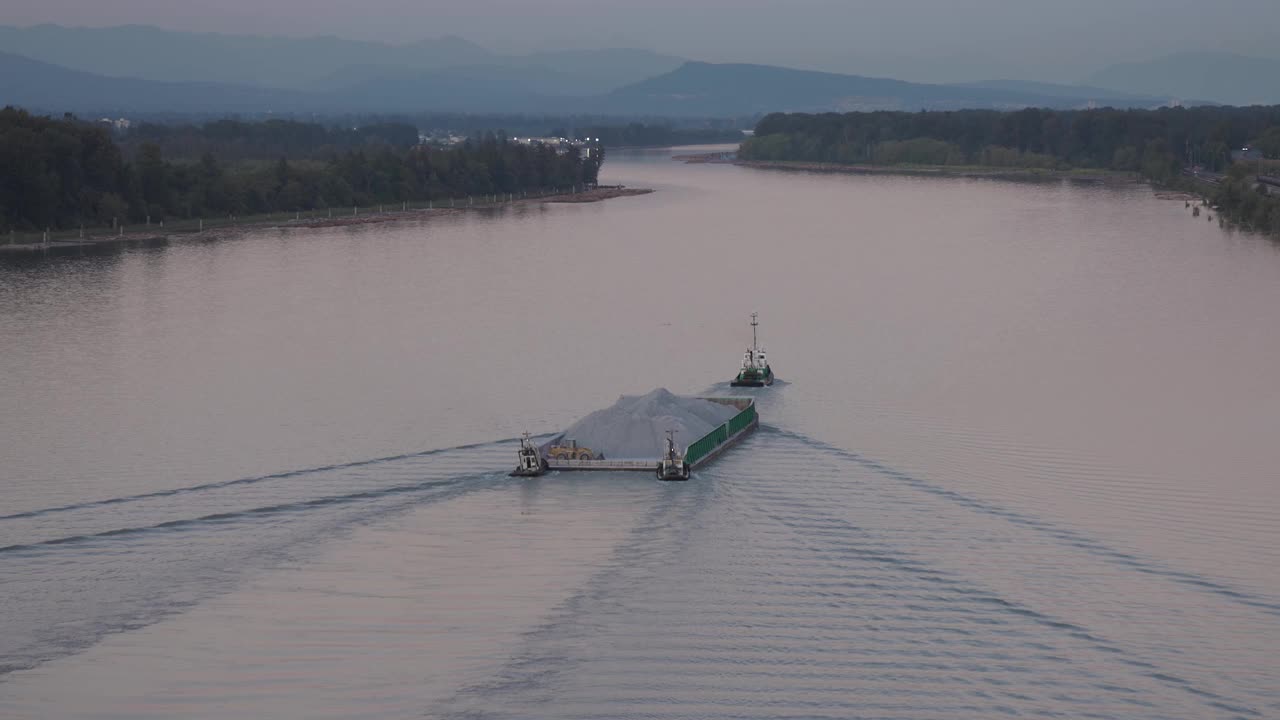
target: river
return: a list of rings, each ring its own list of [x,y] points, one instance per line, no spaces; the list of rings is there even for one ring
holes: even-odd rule
[[[939,718],[1015,716],[1177,718],[1280,717],[1280,444],[1273,439],[1280,419],[1280,250],[1268,239],[1222,228],[1139,185],[819,175],[671,162],[668,152],[614,152],[602,179],[657,191],[595,204],[530,206],[395,224],[250,232],[241,237],[16,261],[0,266],[0,710],[2,718]],[[680,393],[724,392],[749,339],[752,311],[781,382],[755,394],[763,428],[684,484],[659,484],[646,475],[569,473],[522,481],[506,477],[520,432],[549,433],[625,394],[665,387]]]

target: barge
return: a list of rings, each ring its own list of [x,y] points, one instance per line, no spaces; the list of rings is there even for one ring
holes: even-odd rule
[[[700,397],[699,399],[731,407],[737,411],[733,416],[690,444],[683,452],[681,461],[682,471],[691,471],[706,465],[758,427],[759,421],[754,399],[747,397]],[[540,456],[548,470],[575,471],[624,471],[661,472],[666,458],[588,459],[571,459],[548,457],[547,451],[553,446],[559,446],[567,439],[562,435],[558,435],[539,448]],[[668,451],[680,455],[672,438]]]

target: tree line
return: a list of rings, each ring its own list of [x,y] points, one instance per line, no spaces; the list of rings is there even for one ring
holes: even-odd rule
[[[352,129],[289,121],[258,123],[214,121],[199,127],[143,127],[139,139],[119,142],[105,127],[68,116],[56,119],[9,107],[0,110],[0,232],[99,226],[171,218],[189,218],[312,210],[320,208],[405,202],[594,184],[603,158],[599,150],[518,144],[491,132],[452,147],[432,147],[409,142],[407,129],[393,124]]]
[[[336,113],[323,116],[247,114],[236,115],[234,121],[260,126],[271,121],[297,121],[303,123],[317,123],[337,128],[369,128],[377,126],[396,126],[414,128],[429,136],[455,135],[474,136],[487,132],[504,133],[510,137],[598,137],[595,131],[603,129],[629,128],[634,125],[650,128],[668,128],[681,134],[686,130],[692,131],[695,138],[708,131],[717,131],[718,143],[735,131],[739,131],[732,141],[740,140],[741,130],[753,127],[760,117],[723,118],[681,117],[665,118],[637,115],[632,116],[579,114],[554,115],[531,113],[470,113],[425,112],[421,113]],[[160,113],[144,113],[130,116],[135,122],[163,128],[188,126],[201,127],[213,122],[227,119],[226,114]]]
[[[893,112],[802,114],[770,114],[757,123],[754,136],[742,143],[739,155],[747,160],[877,164],[980,165],[1002,167],[1061,169],[1085,168],[1136,172],[1155,182],[1170,185],[1187,185],[1183,169],[1194,167],[1226,175],[1210,196],[1229,216],[1258,228],[1280,233],[1280,198],[1269,196],[1254,184],[1245,167],[1233,162],[1232,151],[1249,145],[1271,158],[1280,158],[1280,106],[1206,107],[1147,110],[1098,109],[1061,111],[1033,108],[1012,112],[973,110],[946,112]]]
[[[386,145],[406,151],[419,143],[419,133],[416,126],[401,122],[376,122],[354,126],[337,126],[277,119],[255,122],[223,118],[197,125],[188,123],[162,124],[143,122],[115,136],[126,158],[135,158],[142,146],[148,144],[157,145],[165,157],[176,160],[196,160],[210,153],[221,162],[228,163],[265,158],[322,159],[339,152],[368,145]]]

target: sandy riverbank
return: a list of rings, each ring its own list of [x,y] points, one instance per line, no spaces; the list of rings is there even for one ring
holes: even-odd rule
[[[728,150],[715,152],[673,155],[672,160],[680,161],[686,164],[732,164],[736,162],[736,150]]]
[[[627,188],[623,186],[604,186],[577,193],[556,195],[529,202],[558,203],[581,203],[596,202],[614,198],[641,195],[655,192],[651,189],[643,188]]]
[[[158,233],[154,227],[141,232],[129,232],[114,235],[88,236],[82,239],[54,240],[48,243],[0,244],[0,255],[122,244],[136,244],[159,243],[174,238],[216,239],[241,235],[250,231],[274,228],[300,228],[311,229],[421,220],[484,210],[553,203],[588,203],[623,197],[652,193],[653,189],[618,186],[602,186],[585,191],[464,207],[429,208],[378,212],[335,218],[253,222],[230,226],[224,226],[193,232]]]
[[[1061,170],[1037,168],[1013,168],[978,166],[850,165],[831,163],[776,161],[757,161],[737,160],[733,164],[744,167],[763,169],[867,175],[893,175],[1021,180],[1070,180],[1082,182],[1129,183],[1138,182],[1138,176],[1133,173],[1099,170]]]

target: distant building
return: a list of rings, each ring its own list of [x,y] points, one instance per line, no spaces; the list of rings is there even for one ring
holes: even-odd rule
[[[1233,162],[1252,161],[1262,160],[1263,156],[1261,150],[1247,147],[1237,150],[1233,150],[1231,154]]]
[[[586,157],[590,157],[593,151],[593,146],[599,142],[599,138],[570,139],[561,137],[515,137],[511,140],[517,144],[528,145],[540,145],[554,148],[558,154],[564,154],[572,148],[578,148],[583,150]]]
[[[419,132],[419,144],[428,146],[447,147],[462,144],[468,139],[464,136],[452,134],[446,131],[432,131],[430,132]]]
[[[124,118],[113,119],[104,117],[99,120],[100,123],[109,126],[116,131],[121,132],[129,129],[132,125],[132,121],[128,119]]]

